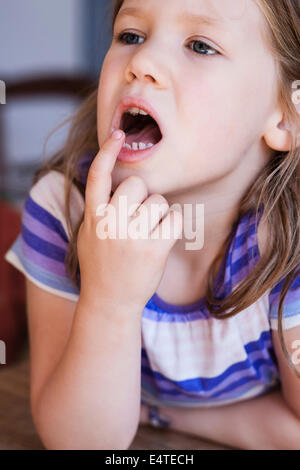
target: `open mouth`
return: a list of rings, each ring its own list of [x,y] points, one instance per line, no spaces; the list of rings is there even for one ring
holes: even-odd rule
[[[126,111],[123,115],[121,119],[120,128],[124,131],[126,135],[126,139],[124,145],[125,148],[136,151],[140,150],[144,150],[152,147],[162,140],[162,134],[159,126],[157,123],[149,114],[145,115],[140,113],[134,114],[130,112]]]

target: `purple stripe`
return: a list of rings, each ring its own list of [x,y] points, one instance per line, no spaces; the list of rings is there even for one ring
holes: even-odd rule
[[[35,219],[26,211],[24,211],[23,218],[23,223],[26,228],[31,232],[43,239],[61,248],[66,249],[66,243],[60,236],[57,232],[55,232],[47,227],[36,219]]]
[[[247,240],[243,246],[241,247],[234,248],[232,251],[232,263],[235,263],[246,254],[248,254],[248,250],[252,249],[253,250],[254,249],[256,245],[256,241],[254,240],[247,239]]]
[[[44,270],[56,275],[63,277],[67,277],[65,268],[64,264],[48,257],[34,250],[25,243],[22,238],[22,251],[24,258],[35,264]]]
[[[187,392],[180,393],[176,395],[169,394],[166,392],[158,392],[155,382],[149,377],[142,375],[142,386],[144,385],[149,392],[154,395],[157,399],[162,401],[171,400],[175,402],[182,403],[191,401],[197,403],[197,402],[201,403],[201,401],[206,402],[216,403],[219,401],[228,400],[236,398],[241,395],[246,393],[253,388],[257,386],[267,386],[268,384],[263,382],[259,379],[254,376],[249,375],[249,381],[237,387],[233,390],[229,390],[228,392],[225,392],[217,397],[210,397],[207,393],[199,392],[198,395],[195,391],[187,393]],[[269,366],[263,366],[262,364],[261,369],[266,367],[269,371]],[[215,390],[209,392],[212,394],[215,393]],[[273,386],[271,383],[269,387]]]
[[[262,378],[258,378],[251,373],[251,369],[236,372],[232,374],[214,388],[208,392],[203,391],[191,391],[189,392],[183,391],[177,395],[171,395],[177,397],[194,396],[198,396],[202,398],[213,399],[212,396],[221,392],[235,383],[244,378],[251,378],[258,385],[268,385],[274,379],[280,379],[277,370],[273,367],[262,365],[260,369],[263,377]],[[156,382],[155,379],[148,375],[143,374],[143,380],[156,389],[160,389],[160,393],[168,395],[168,391],[172,392],[175,390],[179,392],[182,390],[179,386],[171,381],[160,382]],[[236,389],[225,392],[218,395],[221,397],[234,394],[249,383],[247,382]],[[266,366],[266,370],[261,370]],[[271,375],[273,379],[270,379]]]

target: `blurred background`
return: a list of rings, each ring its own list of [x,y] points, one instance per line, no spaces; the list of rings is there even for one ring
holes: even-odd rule
[[[3,258],[21,231],[21,216],[23,207],[33,180],[34,173],[44,160],[49,158],[63,144],[69,129],[69,124],[65,125],[51,136],[45,148],[46,139],[51,131],[73,114],[85,97],[97,87],[103,61],[111,42],[112,32],[111,24],[113,0],[0,0],[0,181],[0,340],[6,343],[6,367],[13,363],[24,338],[26,337],[25,280],[24,276]],[[1,354],[0,361],[1,374],[4,368]]]
[[[41,161],[46,138],[50,132],[74,111],[83,97],[97,84],[104,57],[110,45],[111,31],[112,0],[0,0],[0,79],[6,84],[6,104],[0,104],[0,198],[20,208],[30,186],[33,173]],[[49,139],[46,149],[47,158],[61,145],[68,131],[68,124]]]
[[[44,151],[44,146],[49,133],[71,115],[85,98],[97,85],[104,57],[111,43],[112,0],[0,0],[0,449],[43,449],[32,421],[29,398],[29,350],[25,287],[25,277],[3,257],[21,232],[21,215],[36,169],[61,146],[67,135],[69,128],[67,124],[51,136]]]

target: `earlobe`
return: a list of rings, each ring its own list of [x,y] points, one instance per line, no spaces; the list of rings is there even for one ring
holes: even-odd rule
[[[264,138],[268,146],[273,149],[278,151],[285,152],[290,150],[291,148],[291,138],[290,131],[289,131],[285,129],[281,129],[277,127],[277,128],[270,129],[264,136]]]

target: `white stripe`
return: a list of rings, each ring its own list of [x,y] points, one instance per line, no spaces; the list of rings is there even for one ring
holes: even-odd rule
[[[151,368],[172,380],[180,381],[196,377],[215,377],[221,374],[233,364],[247,359],[247,354],[244,347],[247,343],[258,340],[262,332],[270,330],[268,315],[268,291],[256,302],[232,318],[220,320],[214,318],[202,319],[191,322],[159,322],[146,318],[142,318],[142,333],[143,343],[146,350]]]
[[[283,330],[287,330],[296,327],[300,327],[300,311],[299,313],[289,317],[284,317],[282,320]],[[271,328],[278,331],[278,319],[271,318],[270,324],[271,322]]]
[[[75,302],[78,302],[79,296],[75,294],[70,293],[61,291],[50,287],[40,282],[34,278],[26,271],[25,271],[23,266],[20,262],[18,258],[13,251],[9,250],[6,254],[4,258],[9,262],[17,269],[23,273],[25,277],[29,279],[32,282],[39,287],[44,290],[60,297],[62,297]]]

